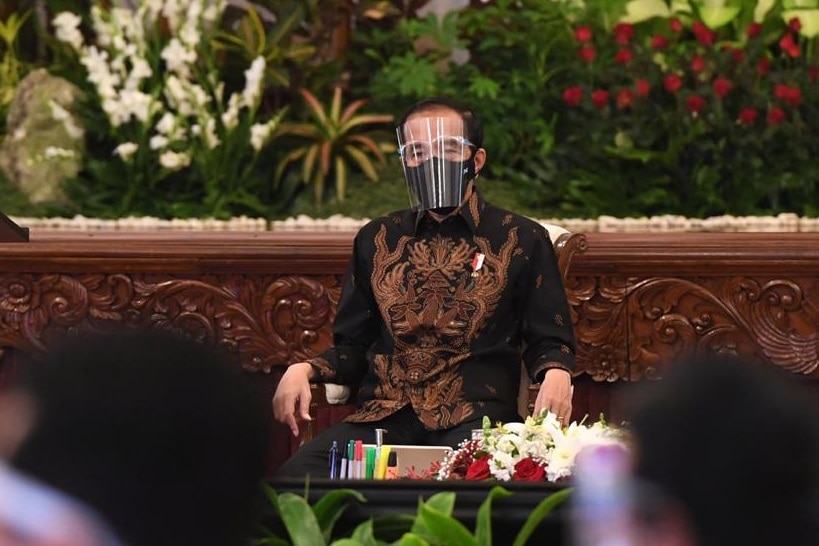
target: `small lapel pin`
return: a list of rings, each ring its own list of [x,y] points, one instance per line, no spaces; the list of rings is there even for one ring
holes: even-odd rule
[[[485,255],[477,251],[473,258],[471,265],[473,271],[471,275],[473,277],[477,277],[479,271],[482,267],[485,259]]]

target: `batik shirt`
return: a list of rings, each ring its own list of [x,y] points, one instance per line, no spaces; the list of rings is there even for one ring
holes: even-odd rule
[[[376,422],[410,404],[425,427],[432,430],[449,428],[487,414],[494,419],[507,419],[516,412],[522,359],[534,381],[540,381],[547,368],[574,369],[574,338],[567,304],[552,245],[545,229],[536,222],[490,205],[476,191],[460,211],[439,223],[423,212],[402,211],[389,214],[365,225],[356,236],[350,268],[342,291],[333,328],[334,347],[311,360],[319,381],[358,386],[357,409],[346,420],[350,422]]]

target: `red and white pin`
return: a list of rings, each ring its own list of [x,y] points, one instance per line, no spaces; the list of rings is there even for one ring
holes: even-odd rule
[[[485,257],[484,253],[476,252],[471,263],[472,270],[471,277],[477,277],[478,273],[481,269],[484,263]]]

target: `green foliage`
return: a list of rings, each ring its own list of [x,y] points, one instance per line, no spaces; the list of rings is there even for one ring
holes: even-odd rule
[[[333,540],[333,527],[345,510],[350,498],[362,503],[365,499],[353,489],[339,489],[326,494],[311,508],[303,497],[289,493],[277,494],[272,488],[265,486],[265,492],[276,513],[284,525],[286,536],[281,536],[268,529],[263,529],[263,536],[253,544],[273,546],[317,546],[329,544],[333,546],[377,546],[390,544],[394,546],[446,546],[452,544],[463,546],[492,546],[491,512],[493,500],[510,497],[512,493],[500,486],[493,487],[478,509],[474,534],[453,516],[456,497],[454,492],[443,492],[432,495],[428,500],[419,499],[417,512],[414,517],[401,515],[364,521],[355,528],[351,536]],[[523,546],[540,523],[557,507],[566,501],[571,493],[571,489],[563,489],[548,496],[539,503],[527,518],[513,542],[514,546]],[[397,534],[398,538],[389,543],[390,538],[385,538]]]
[[[305,65],[316,53],[316,47],[299,38],[299,29],[310,22],[309,15],[315,8],[318,0],[288,0],[277,3],[271,21],[266,23],[262,18],[259,7],[249,4],[243,9],[238,17],[232,18],[228,15],[224,28],[215,37],[215,47],[224,49],[230,62],[238,60],[245,65],[260,56],[265,59],[267,80],[279,86],[287,87],[291,85],[291,73],[296,69],[303,69]]]
[[[380,163],[385,163],[384,151],[395,150],[388,142],[379,142],[376,135],[361,132],[363,126],[389,123],[393,119],[391,115],[373,114],[356,114],[366,101],[362,100],[355,101],[342,110],[342,89],[336,86],[328,109],[307,89],[300,89],[311,117],[311,122],[281,124],[280,135],[292,135],[302,141],[302,145],[294,148],[280,161],[275,177],[275,183],[279,185],[290,164],[299,163],[301,183],[312,186],[316,203],[322,203],[327,180],[333,179],[338,201],[343,201],[348,173],[352,166],[359,169],[371,180],[378,181],[378,175],[371,156]]]
[[[19,13],[13,12],[9,14],[5,21],[0,20],[0,135],[3,135],[4,122],[8,108],[14,97],[16,87],[23,75],[24,67],[19,57],[18,50],[18,38],[21,30],[31,16],[31,10]]]
[[[628,3],[629,15],[638,23],[616,27],[609,20],[587,16],[566,29],[567,38],[575,41],[572,47],[563,48],[556,60],[563,68],[551,91],[553,104],[560,112],[553,158],[568,181],[561,209],[568,215],[611,214],[621,216],[671,213],[697,217],[728,213],[745,215],[793,212],[813,215],[816,199],[817,169],[807,158],[819,152],[810,127],[819,122],[818,95],[813,83],[819,76],[816,67],[802,59],[813,57],[816,44],[802,36],[810,27],[788,28],[789,17],[776,4],[766,13],[755,13],[757,2],[732,2],[716,9],[712,3],[692,1],[664,12],[654,3],[640,1]],[[641,9],[650,5],[662,11],[651,17]],[[756,16],[759,26],[747,31]]]
[[[412,102],[436,95],[450,95],[474,107],[484,121],[489,162],[481,181],[485,196],[503,206],[535,217],[674,214],[688,215],[797,213],[816,216],[819,141],[812,137],[819,122],[817,50],[819,0],[584,0],[515,0],[471,1],[468,8],[439,17],[417,13],[427,0],[260,0],[230,3],[216,26],[204,25],[191,80],[211,99],[190,115],[172,112],[181,131],[162,148],[149,147],[163,113],[155,109],[146,121],[114,124],[96,85],[89,84],[79,53],[62,46],[52,18],[64,9],[82,16],[81,32],[88,44],[97,40],[91,7],[98,6],[105,19],[119,3],[87,0],[54,0],[38,11],[33,0],[10,0],[0,5],[0,134],[5,133],[5,108],[22,74],[43,65],[83,86],[87,100],[80,110],[88,152],[81,171],[68,190],[80,213],[108,217],[142,213],[165,217],[246,214],[276,217],[290,214],[372,216],[406,206],[406,193],[399,169],[383,155],[393,134],[381,140],[368,124],[344,124],[339,90],[323,105],[323,90],[339,88],[357,110],[365,98],[379,122],[400,115]],[[149,28],[150,38],[139,53],[150,61],[152,73],[138,90],[167,107],[169,65],[159,54],[179,28],[166,22]],[[227,98],[245,87],[244,71],[257,57],[265,60],[258,104],[244,110],[231,131],[218,122],[230,108]],[[210,118],[215,120],[220,147],[196,139]],[[624,44],[614,40],[617,23],[633,24],[633,36]],[[701,21],[716,36],[713,44],[702,43],[692,28]],[[679,75],[683,84],[675,93],[664,89],[664,78]],[[582,89],[582,101],[570,105],[563,94],[570,88]],[[718,77],[730,81],[730,92],[718,96],[713,87]],[[578,53],[582,45],[594,46],[595,58],[587,63]],[[248,145],[254,133],[266,132],[263,150]],[[4,205],[28,211],[28,205],[4,194]],[[592,41],[580,44],[574,31],[588,26]],[[140,151],[124,158],[120,144],[136,143]],[[636,96],[636,79],[648,82],[648,96]],[[757,37],[749,38],[746,31],[753,22],[761,23]],[[770,61],[770,72],[758,74],[760,59]],[[623,49],[632,55],[628,64],[615,61]],[[590,100],[595,91],[609,92],[604,102]],[[157,159],[166,151],[184,156],[167,157],[164,167]],[[703,58],[703,69],[692,71],[694,57]],[[133,59],[125,60],[123,80],[133,68]],[[124,53],[109,46],[109,62]],[[680,19],[682,30],[671,31],[672,18]],[[376,121],[354,111],[349,119]],[[797,31],[786,26],[795,17],[801,22]],[[662,48],[652,39],[665,38]]]

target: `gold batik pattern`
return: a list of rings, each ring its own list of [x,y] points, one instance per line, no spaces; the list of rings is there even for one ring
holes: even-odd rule
[[[495,310],[507,286],[510,260],[518,244],[517,230],[513,228],[499,250],[495,252],[486,238],[475,237],[473,241],[455,240],[437,235],[430,239],[419,240],[406,236],[399,239],[394,249],[388,248],[386,228],[382,226],[375,240],[374,266],[371,281],[375,300],[394,342],[393,355],[375,355],[374,372],[380,380],[373,399],[367,402],[348,419],[352,421],[371,421],[385,417],[410,403],[426,427],[436,429],[454,426],[472,415],[475,410],[464,398],[463,379],[458,372],[459,364],[470,356],[469,347],[483,325]],[[473,273],[472,260],[478,251],[485,256],[482,268]]]

